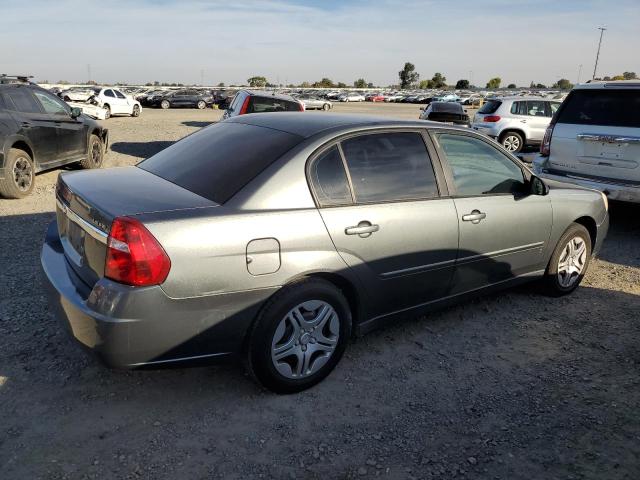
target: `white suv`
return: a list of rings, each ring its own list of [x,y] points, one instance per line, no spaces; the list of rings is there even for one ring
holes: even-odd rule
[[[541,177],[580,185],[601,190],[612,200],[640,203],[640,81],[616,81],[592,83],[577,85],[571,92],[555,115],[545,134],[539,155],[533,162],[534,172]]]
[[[553,115],[560,105],[560,101],[533,97],[513,96],[489,99],[478,111],[473,119],[472,128],[495,139],[507,150],[514,153],[519,153],[526,145],[539,145],[543,138],[545,130],[549,124]]]

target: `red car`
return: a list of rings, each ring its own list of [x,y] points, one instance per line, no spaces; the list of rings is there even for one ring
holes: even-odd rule
[[[371,96],[369,100],[373,102],[384,102],[386,97],[385,96],[381,94],[379,94]]]

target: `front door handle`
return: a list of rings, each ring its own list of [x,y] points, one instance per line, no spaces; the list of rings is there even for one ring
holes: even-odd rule
[[[486,218],[486,213],[480,212],[479,210],[475,209],[469,214],[463,215],[462,218],[463,221],[469,221],[475,224],[479,223],[482,220]]]
[[[358,235],[362,238],[367,238],[373,233],[379,231],[379,225],[373,224],[368,221],[360,221],[357,226],[353,226],[345,228],[345,235]]]
[[[525,119],[520,120],[521,123],[527,123],[527,120]]]

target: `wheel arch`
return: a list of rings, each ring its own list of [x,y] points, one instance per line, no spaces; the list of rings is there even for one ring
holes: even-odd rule
[[[25,151],[31,158],[37,171],[37,162],[34,150],[30,144],[27,140],[22,138],[18,138],[13,140],[8,143],[8,147],[5,153],[5,159],[10,149],[17,149]]]
[[[516,127],[508,127],[501,131],[499,136],[498,137],[499,142],[503,142],[502,141],[505,135],[511,132],[513,132],[517,133],[522,136],[523,140],[523,146],[527,144],[528,140],[528,138],[526,134],[523,129]]]
[[[583,216],[574,220],[574,223],[580,224],[586,228],[589,233],[591,242],[592,252],[595,247],[597,238],[597,226],[596,222],[592,217],[588,216]]]

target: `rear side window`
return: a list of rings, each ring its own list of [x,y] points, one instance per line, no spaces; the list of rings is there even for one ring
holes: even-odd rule
[[[25,113],[42,113],[36,100],[28,90],[24,89],[9,89],[4,94],[7,104],[8,109]]]
[[[527,102],[525,101],[515,101],[512,105],[510,112],[515,115],[527,115]]]
[[[348,181],[340,153],[337,146],[333,146],[321,154],[313,163],[311,167],[311,177],[317,199],[321,206],[330,206],[352,204],[352,199]]]
[[[108,97],[112,97],[115,98],[115,96],[112,90],[106,90],[104,93],[104,95]]]
[[[559,111],[557,123],[640,128],[640,89],[623,90],[619,89],[579,89],[571,92]]]
[[[276,112],[287,111],[299,111],[300,109],[299,103],[280,99],[268,97],[262,97],[252,96],[249,102],[248,108],[246,113]]]
[[[422,137],[419,133],[409,132],[396,132],[364,135],[344,140],[341,144],[351,178],[356,202],[367,203],[438,197],[438,191],[434,173],[428,153]]]
[[[257,175],[294,146],[302,141],[302,137],[273,129],[237,123],[223,122],[205,128],[176,143],[148,159],[138,164],[139,167],[203,197],[220,204],[224,203]]]
[[[488,100],[478,111],[478,113],[483,114],[491,114],[495,113],[502,103],[501,101],[497,100]]]

